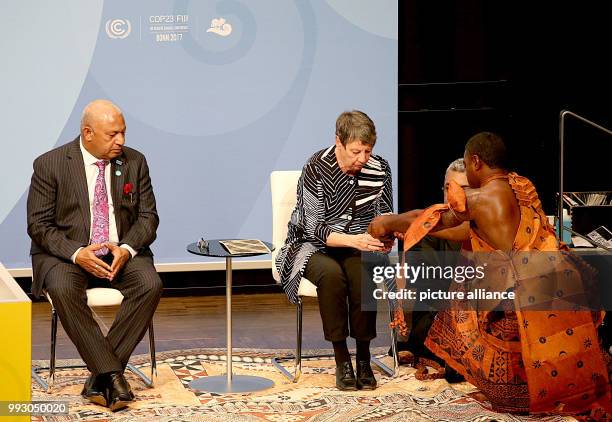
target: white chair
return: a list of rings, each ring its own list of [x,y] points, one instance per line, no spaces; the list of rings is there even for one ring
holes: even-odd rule
[[[55,308],[49,294],[45,291],[45,295],[51,306],[52,319],[51,320],[51,345],[49,367],[38,367],[32,369],[32,376],[38,384],[48,392],[50,392],[55,382],[56,358],[56,347],[58,316]],[[121,304],[123,300],[123,296],[120,291],[114,288],[96,287],[86,290],[87,298],[87,304],[90,308],[110,306],[117,306]],[[153,324],[152,319],[148,328],[149,343],[151,362],[151,377],[149,378],[137,368],[128,362],[127,369],[141,378],[147,387],[152,388],[154,385],[154,380],[157,375],[155,352],[155,348]],[[38,372],[47,369],[49,370],[48,382],[42,379]],[[85,365],[70,365],[68,366],[62,366],[59,368],[79,368]]]
[[[272,254],[272,275],[276,282],[280,284],[280,275],[276,269],[275,260],[278,252],[286,240],[289,221],[297,200],[296,196],[297,186],[301,171],[273,171],[270,178],[271,188],[273,229],[272,240],[275,248]],[[293,382],[297,382],[301,375],[302,345],[302,314],[303,308],[302,297],[317,297],[317,287],[306,278],[302,278],[299,285],[297,304],[297,342],[295,356],[274,357],[271,361],[277,369]],[[396,334],[392,328],[391,332],[392,342],[391,348],[394,359],[394,368],[390,369],[376,358],[372,356],[372,362],[382,369],[388,376],[396,376],[399,369],[399,362],[396,347]],[[282,361],[295,359],[295,368],[293,376],[288,370],[282,366]],[[309,357],[331,357],[334,355],[318,355]]]

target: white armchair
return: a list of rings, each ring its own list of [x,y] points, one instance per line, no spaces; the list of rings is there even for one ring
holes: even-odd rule
[[[296,195],[298,181],[302,171],[272,171],[270,181],[271,185],[273,230],[272,237],[275,249],[272,253],[272,274],[277,283],[280,283],[280,276],[275,265],[275,260],[279,250],[283,246],[287,236],[288,224],[297,201]],[[278,370],[293,382],[297,382],[301,375],[302,345],[302,314],[303,308],[302,297],[317,297],[317,287],[306,278],[302,278],[298,289],[297,316],[297,342],[295,356],[277,357],[273,358],[272,362]],[[396,341],[395,331],[391,329],[392,349],[394,357],[394,368],[390,369],[376,358],[372,357],[372,362],[382,369],[388,376],[395,376],[398,372],[399,364],[395,347]],[[282,366],[282,361],[295,359],[295,368],[293,376],[288,370]],[[309,357],[331,357],[334,355],[318,355]]]
[[[56,359],[56,347],[58,316],[55,308],[49,295],[45,290],[45,295],[51,306],[51,346],[49,363],[49,367],[42,367],[32,368],[32,376],[38,384],[50,393],[55,381]],[[90,308],[99,307],[120,305],[123,300],[123,296],[120,291],[114,288],[98,287],[86,289],[87,299],[87,304]],[[151,320],[148,330],[151,365],[151,374],[150,378],[145,375],[136,367],[129,363],[126,368],[141,378],[147,387],[152,388],[154,385],[154,380],[157,375],[155,352],[155,346],[153,324],[153,320]],[[40,377],[39,371],[49,369],[49,375],[46,382]],[[60,368],[71,368],[82,367],[82,365],[75,365],[71,366],[63,366]]]

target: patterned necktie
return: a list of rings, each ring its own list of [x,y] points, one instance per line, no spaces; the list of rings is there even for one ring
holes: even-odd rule
[[[99,171],[96,181],[94,193],[92,215],[93,213],[92,232],[90,244],[104,243],[109,241],[109,212],[108,199],[105,178],[105,168],[108,162],[104,160],[100,160],[95,163],[99,170]],[[95,251],[94,254],[98,257],[104,256],[110,251],[105,247]]]

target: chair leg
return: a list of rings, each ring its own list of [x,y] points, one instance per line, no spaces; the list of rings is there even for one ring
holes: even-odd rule
[[[373,356],[371,358],[371,362],[377,366],[385,373],[390,377],[395,378],[399,373],[399,358],[397,350],[397,334],[394,328],[390,328],[391,346],[391,350],[393,357],[393,369],[390,368],[377,358]],[[390,323],[393,319],[393,314],[391,308],[389,311]]]
[[[322,354],[302,356],[302,332],[303,310],[303,304],[302,297],[298,297],[298,300],[296,310],[296,323],[297,327],[296,350],[294,355],[291,355],[279,357],[273,357],[272,360],[273,365],[288,379],[292,382],[296,383],[302,374],[302,358],[333,358],[335,354]],[[294,361],[295,366],[293,376],[282,364],[282,362],[291,360]]]
[[[54,381],[55,371],[55,352],[56,348],[55,345],[56,341],[57,325],[57,316],[55,308],[54,309],[52,305],[51,322],[51,334],[50,353],[49,366],[47,367],[31,368],[31,374],[34,380],[49,394]],[[38,372],[45,369],[49,369],[49,375],[47,381],[46,381],[40,376]]]
[[[137,376],[142,379],[144,383],[148,388],[152,388],[153,386],[153,381],[150,379],[141,371],[132,364],[128,363],[125,368],[130,371]]]
[[[399,369],[400,365],[399,360],[399,356],[397,348],[397,332],[394,328],[390,328],[391,346],[392,353],[393,357],[393,366],[394,364],[393,373],[393,377],[396,377],[399,373]],[[393,319],[393,314],[391,310],[389,311],[390,323]]]
[[[148,331],[149,331],[149,342],[151,361],[151,385],[152,387],[157,377],[156,356],[155,345],[154,334],[153,321],[151,320]]]
[[[40,368],[32,368],[31,371],[31,375],[35,382],[39,384],[43,389],[44,391],[49,392],[48,389],[48,383],[42,379],[38,373],[38,370],[42,369]]]
[[[48,368],[41,367],[31,370],[32,376],[36,382],[40,384],[43,389],[50,392],[54,384],[55,379],[56,361],[56,351],[58,320],[57,310],[52,306],[51,327],[51,343],[49,365],[49,375],[47,383],[38,375],[38,371]],[[151,361],[151,380],[141,371],[133,365],[128,363],[126,368],[142,379],[147,387],[152,388],[157,374],[153,322],[152,319],[148,327],[149,335],[149,341]],[[78,368],[83,367],[83,365],[67,365],[60,368]]]
[[[302,354],[302,332],[303,310],[303,305],[302,298],[298,296],[297,311],[297,331],[295,363],[295,372],[293,382],[297,382],[301,375],[302,371],[302,366],[301,362]]]
[[[148,388],[153,388],[154,384],[154,378],[157,374],[156,362],[155,355],[154,334],[153,327],[153,322],[152,319],[148,327],[149,335],[149,341],[151,361],[151,378],[149,378],[141,371],[132,364],[128,363],[126,368],[139,377],[140,377]]]
[[[58,323],[58,318],[56,309],[52,306],[51,331],[51,345],[49,367],[49,371],[48,386],[47,391],[50,392],[55,382],[56,352],[57,327]]]

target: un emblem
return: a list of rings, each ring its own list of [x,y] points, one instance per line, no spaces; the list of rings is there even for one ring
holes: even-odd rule
[[[109,38],[114,39],[123,39],[127,37],[131,32],[131,22],[127,19],[109,19],[106,23],[106,32]]]

